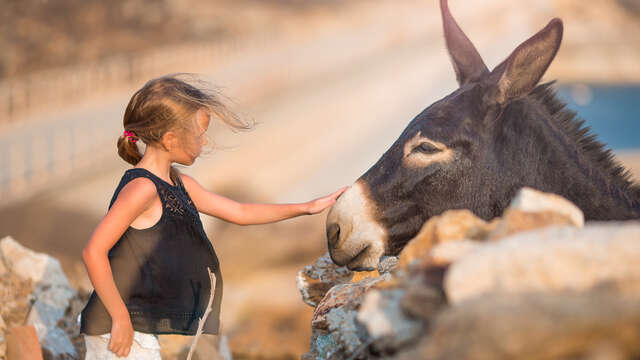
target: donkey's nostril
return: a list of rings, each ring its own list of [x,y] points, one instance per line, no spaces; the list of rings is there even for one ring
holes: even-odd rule
[[[340,236],[340,226],[336,223],[332,223],[334,224],[329,224],[326,229],[327,229],[327,235],[328,243],[330,248],[334,248],[337,244],[339,240]]]

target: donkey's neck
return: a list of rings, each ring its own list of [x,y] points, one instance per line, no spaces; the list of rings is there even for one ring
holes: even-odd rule
[[[504,112],[500,122],[504,132],[500,137],[506,139],[501,150],[516,149],[515,153],[502,159],[502,163],[511,169],[512,180],[521,184],[509,184],[512,186],[525,185],[564,196],[582,209],[586,220],[623,220],[640,218],[640,188],[630,181],[630,174],[614,161],[611,153],[604,150],[603,146],[587,133],[587,129],[582,128],[582,122],[575,120],[575,113],[568,111],[546,84],[538,87],[529,98],[512,103]]]

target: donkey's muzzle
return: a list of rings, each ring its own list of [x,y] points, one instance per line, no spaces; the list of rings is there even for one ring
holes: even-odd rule
[[[340,196],[329,211],[326,222],[326,234],[329,253],[333,262],[340,266],[347,265],[348,269],[374,268],[383,254],[385,246],[386,232],[384,228],[376,222],[372,212],[374,205],[367,195],[366,183],[360,180],[355,183]]]

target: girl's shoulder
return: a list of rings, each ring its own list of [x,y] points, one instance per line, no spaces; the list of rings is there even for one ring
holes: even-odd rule
[[[130,168],[125,171],[121,178],[120,182],[115,190],[109,205],[109,210],[118,198],[126,199],[126,201],[148,201],[156,196],[158,192],[158,185],[154,178],[150,176],[144,171],[140,171],[141,168]]]
[[[139,178],[135,178],[125,184],[114,196],[109,208],[110,208],[114,205],[116,201],[123,202],[130,206],[144,205],[145,208],[158,196],[156,187],[153,182],[140,176]]]

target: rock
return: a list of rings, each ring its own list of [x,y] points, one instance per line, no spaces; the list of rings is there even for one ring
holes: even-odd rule
[[[298,272],[296,279],[297,287],[301,293],[303,301],[314,308],[320,302],[327,292],[330,289],[335,285],[348,282],[353,278],[354,273],[343,266],[338,266],[333,263],[328,252],[317,259],[315,263],[307,266]]]
[[[64,317],[64,311],[61,312],[57,309],[51,307],[39,300],[34,303],[27,319],[26,323],[34,327],[38,336],[43,351],[47,359],[64,359],[77,357],[75,348],[68,337],[64,330],[57,326],[58,321]]]
[[[566,216],[574,226],[579,227],[584,226],[584,216],[581,210],[571,202],[563,197],[552,193],[546,193],[527,187],[522,187],[511,202],[507,210],[518,210],[531,213],[539,213],[552,212]]]
[[[327,252],[313,264],[306,267],[298,273],[297,284],[305,303],[315,307],[311,323],[312,331],[310,351],[302,356],[303,359],[342,359],[352,356],[366,356],[366,353],[354,355],[366,345],[369,338],[364,328],[356,324],[355,318],[363,296],[372,287],[379,284],[389,282],[392,277],[390,272],[394,265],[396,258],[391,256],[386,261],[383,275],[377,270],[366,272],[353,272],[344,267],[337,266],[332,262]],[[359,359],[364,357],[353,357]]]
[[[584,291],[601,284],[606,283],[628,294],[640,294],[640,267],[636,265],[640,255],[640,222],[610,222],[591,224],[582,229],[571,227],[550,227],[514,235],[496,242],[487,243],[453,263],[445,277],[445,291],[450,302],[457,303],[465,299],[486,294],[512,293],[538,291],[547,292],[566,290]]]
[[[377,278],[366,278],[359,282],[342,284],[337,285],[331,288],[315,309],[311,322],[312,328],[327,330],[329,327],[329,322],[325,315],[332,310],[338,308],[346,307],[351,310],[355,309],[360,303],[362,295],[372,286],[379,281],[390,278],[390,274],[383,277]]]
[[[329,331],[333,336],[342,352],[350,355],[356,353],[361,347],[366,336],[358,329],[355,322],[356,312],[345,308],[337,308],[332,310],[326,315],[329,326]]]
[[[31,304],[30,298],[33,287],[31,280],[19,277],[11,272],[7,272],[4,276],[0,276],[0,305],[0,313],[7,329],[16,326],[23,325]]]
[[[354,359],[365,359],[367,355],[360,352],[367,343],[367,336],[363,328],[358,327],[355,321],[356,311],[349,307],[331,309],[326,315],[328,326],[326,330],[314,328],[312,330],[312,334],[310,351],[302,356],[302,360],[318,360],[341,359],[353,358]]]
[[[71,299],[77,296],[77,292],[71,287],[57,259],[42,253],[38,253],[24,247],[8,236],[0,240],[0,256],[10,273],[22,279],[29,280],[32,286],[30,297],[33,302],[26,320],[26,324],[34,326],[44,353],[48,359],[57,359],[77,357],[75,349],[64,331],[58,327],[58,322],[64,318]]]
[[[0,255],[9,269],[21,277],[31,279],[36,286],[51,286],[49,287],[60,286],[70,288],[70,285],[62,269],[58,260],[43,253],[38,253],[24,247],[8,235],[0,241]]]
[[[578,207],[568,200],[558,195],[551,193],[546,193],[526,187],[522,187],[519,191],[501,217],[493,220],[493,228],[487,236],[487,240],[497,240],[518,232],[528,231],[549,226],[558,226],[567,225],[577,227],[584,227],[584,217],[582,212]]]
[[[353,276],[350,281],[352,283],[356,283],[361,281],[365,279],[376,279],[380,277],[382,275],[377,271],[379,270],[374,270],[370,271],[355,271],[353,272]]]
[[[351,280],[352,282],[361,277],[361,281],[338,284],[332,287],[318,303],[311,320],[312,332],[310,351],[304,355],[302,359],[341,359],[351,355],[358,351],[369,339],[364,328],[358,327],[355,321],[356,314],[365,293],[373,286],[391,280],[391,273],[386,273],[377,277],[372,277],[379,272],[375,271],[357,276],[356,272]]]
[[[570,218],[563,214],[551,211],[537,212],[527,212],[515,209],[507,209],[502,218],[496,220],[495,227],[488,235],[487,240],[497,240],[519,232],[533,230],[550,226],[576,226]]]
[[[433,247],[438,244],[451,241],[458,241],[464,239],[484,239],[492,228],[489,224],[476,216],[470,210],[449,210],[438,216],[434,216],[427,221],[416,236],[412,238],[401,252],[399,256],[398,268],[406,268],[415,261],[418,262],[426,258]]]
[[[431,326],[428,337],[424,337],[416,347],[397,356],[395,360],[432,359],[474,359],[478,360],[523,359],[549,360],[554,359],[633,359],[640,354],[640,301],[618,296],[615,292],[593,291],[584,294],[572,293],[559,293],[551,294],[537,293],[485,296],[464,301],[440,313]]]
[[[402,310],[400,303],[400,299],[404,297],[405,290],[401,288],[384,291],[373,289],[366,293],[356,316],[357,322],[364,325],[370,338],[372,338],[373,346],[379,351],[388,351],[397,349],[418,337],[423,329],[422,322],[409,318]]]
[[[483,245],[477,241],[465,240],[442,243],[434,246],[429,255],[431,258],[431,263],[439,265],[448,265],[456,261],[460,258],[476,250]]]
[[[412,276],[406,283],[406,291],[400,302],[401,307],[406,314],[413,318],[419,319],[426,324],[430,322],[436,313],[446,306],[447,302],[441,283],[432,280],[439,278],[435,273],[437,268],[433,267],[427,272],[423,272],[422,276]],[[445,270],[441,268],[443,275]]]
[[[390,272],[396,268],[398,264],[399,260],[399,258],[395,256],[383,256],[380,260],[378,266],[378,273],[382,274]]]
[[[309,351],[301,356],[301,360],[317,360],[340,359],[345,358],[339,355],[341,350],[334,337],[334,336],[327,331],[313,329],[311,342]]]
[[[5,276],[9,271],[9,270],[6,263],[5,262],[3,257],[1,255],[0,258],[0,276]]]
[[[470,240],[481,242],[500,239],[515,233],[556,225],[569,225],[579,227],[584,226],[584,218],[580,209],[569,201],[558,195],[538,191],[525,187],[520,190],[501,218],[495,218],[491,222],[487,222],[477,217],[470,210],[449,210],[438,216],[434,216],[427,221],[415,237],[410,240],[400,254],[398,267],[405,270],[411,263],[434,262],[430,257],[431,250],[437,245],[453,241]],[[454,245],[442,248],[451,251],[458,246],[462,252],[470,250],[468,242],[463,245]],[[446,262],[452,260],[441,259]]]

